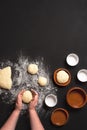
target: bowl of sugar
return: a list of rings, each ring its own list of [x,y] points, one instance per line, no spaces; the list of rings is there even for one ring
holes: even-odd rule
[[[45,98],[45,102],[46,106],[51,107],[52,107],[56,106],[57,102],[57,96],[53,94],[48,94]]]
[[[66,57],[66,61],[69,66],[75,66],[79,63],[79,59],[78,55],[74,53],[72,53],[68,54],[68,56]]]
[[[78,71],[77,75],[77,79],[81,82],[87,82],[87,69],[82,69]]]

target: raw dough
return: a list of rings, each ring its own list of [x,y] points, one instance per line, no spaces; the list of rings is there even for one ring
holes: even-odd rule
[[[47,78],[40,76],[39,75],[38,82],[40,86],[46,86],[47,84]]]
[[[31,91],[27,90],[23,93],[22,100],[24,103],[29,103],[33,98]]]
[[[36,74],[38,71],[38,66],[35,64],[29,64],[28,68],[28,72],[31,74]]]
[[[57,75],[57,81],[60,83],[65,83],[69,80],[69,76],[68,73],[63,70],[62,70],[58,72]]]
[[[0,87],[6,89],[11,89],[12,85],[11,72],[11,67],[9,66],[7,67],[6,67],[2,69],[0,69]]]

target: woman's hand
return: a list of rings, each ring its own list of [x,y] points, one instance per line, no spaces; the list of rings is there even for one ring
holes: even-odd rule
[[[18,95],[17,97],[15,109],[19,111],[23,110],[22,109],[22,97],[25,90],[21,90]]]
[[[32,89],[31,88],[32,95],[33,93],[33,98],[29,104],[29,110],[34,109],[35,109],[36,105],[37,107],[38,99],[38,93]]]

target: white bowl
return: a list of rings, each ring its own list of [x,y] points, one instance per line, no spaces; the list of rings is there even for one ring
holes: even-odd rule
[[[78,80],[82,82],[87,82],[87,69],[82,69],[78,71],[77,76]]]
[[[50,94],[46,96],[45,99],[45,104],[49,107],[54,107],[57,103],[57,96],[53,94]]]
[[[74,53],[70,53],[66,58],[66,60],[67,64],[71,66],[75,66],[79,63],[79,59],[78,55]]]

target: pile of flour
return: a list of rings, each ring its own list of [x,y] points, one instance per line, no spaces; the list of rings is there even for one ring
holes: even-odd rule
[[[46,64],[45,66],[44,60],[43,58],[35,59],[36,60],[31,60],[30,58],[22,56],[21,55],[15,63],[12,63],[12,62],[8,60],[9,61],[5,61],[0,63],[0,67],[1,69],[7,66],[11,66],[12,70],[12,75],[13,85],[11,89],[12,90],[8,90],[0,89],[0,94],[3,102],[8,103],[6,104],[10,104],[14,103],[20,90],[25,89],[30,90],[31,88],[35,90],[36,90],[39,95],[39,99],[37,107],[37,110],[38,112],[41,111],[42,107],[43,107],[44,99],[47,94],[51,93],[56,95],[57,88],[53,85],[52,77],[51,76],[49,70],[49,68]],[[38,65],[39,70],[37,74],[36,75],[32,75],[27,72],[27,68],[29,64],[30,64],[33,63],[37,65]],[[37,82],[39,76],[43,76],[47,78],[48,80],[48,85],[44,87],[39,86],[39,84]],[[23,104],[23,110],[24,112],[27,108],[28,107],[27,104]]]

